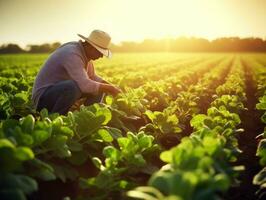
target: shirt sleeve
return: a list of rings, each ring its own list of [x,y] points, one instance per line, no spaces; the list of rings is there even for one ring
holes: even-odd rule
[[[94,80],[98,82],[102,82],[103,80],[101,77],[96,74],[95,73]]]
[[[95,69],[92,61],[90,61],[89,63],[88,61],[87,68],[87,75],[93,80],[97,82],[102,82],[103,80],[102,78],[98,76],[95,72]]]
[[[77,54],[72,54],[72,55],[67,57],[64,63],[64,67],[72,80],[74,80],[78,85],[82,93],[86,93],[97,94],[99,89],[99,85],[100,85],[98,82],[91,79],[89,77],[87,74],[85,64],[81,57]]]

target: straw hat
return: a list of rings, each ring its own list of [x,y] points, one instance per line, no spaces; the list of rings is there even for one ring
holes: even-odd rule
[[[99,30],[95,30],[90,33],[89,37],[86,37],[80,34],[76,34],[80,37],[89,43],[105,56],[109,58],[111,57],[111,52],[109,48],[111,41],[111,37],[106,32]]]

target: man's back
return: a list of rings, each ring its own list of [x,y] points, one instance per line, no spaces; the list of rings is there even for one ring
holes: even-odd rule
[[[46,61],[44,65],[42,67],[36,78],[33,88],[33,92],[32,98],[36,106],[38,102],[40,97],[45,90],[47,88],[62,80],[67,80],[71,79],[71,78],[65,67],[67,62],[72,59],[71,58],[72,56],[75,61],[74,57],[75,57],[79,56],[85,66],[87,62],[86,57],[82,51],[83,50],[80,43],[78,42],[70,42],[63,45],[53,52]]]

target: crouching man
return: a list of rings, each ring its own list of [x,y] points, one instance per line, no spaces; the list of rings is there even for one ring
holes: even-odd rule
[[[103,79],[96,75],[92,61],[100,58],[104,56],[110,58],[111,54],[109,47],[111,40],[110,36],[104,32],[99,30],[95,30],[90,33],[89,37],[85,37],[79,34],[77,35],[85,41],[71,42],[65,43],[53,52],[43,65],[35,80],[32,93],[32,99],[38,111],[46,107],[50,113],[57,112],[63,115],[67,113],[73,104],[82,97],[86,97],[85,105],[89,105],[98,102],[102,99],[104,92],[114,96],[121,92],[121,90],[105,81]]]

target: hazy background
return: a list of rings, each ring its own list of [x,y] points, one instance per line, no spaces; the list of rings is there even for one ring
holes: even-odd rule
[[[193,36],[209,39],[226,36],[257,37],[266,38],[266,0],[44,0],[0,0],[0,44],[7,43],[17,43],[23,47],[27,44],[38,44],[47,42],[51,43],[56,41],[65,42],[79,39],[76,34],[79,33],[86,35],[93,29],[102,29],[109,33],[112,37],[114,43],[127,40],[141,41],[145,38],[149,38],[156,39],[164,37]]]

